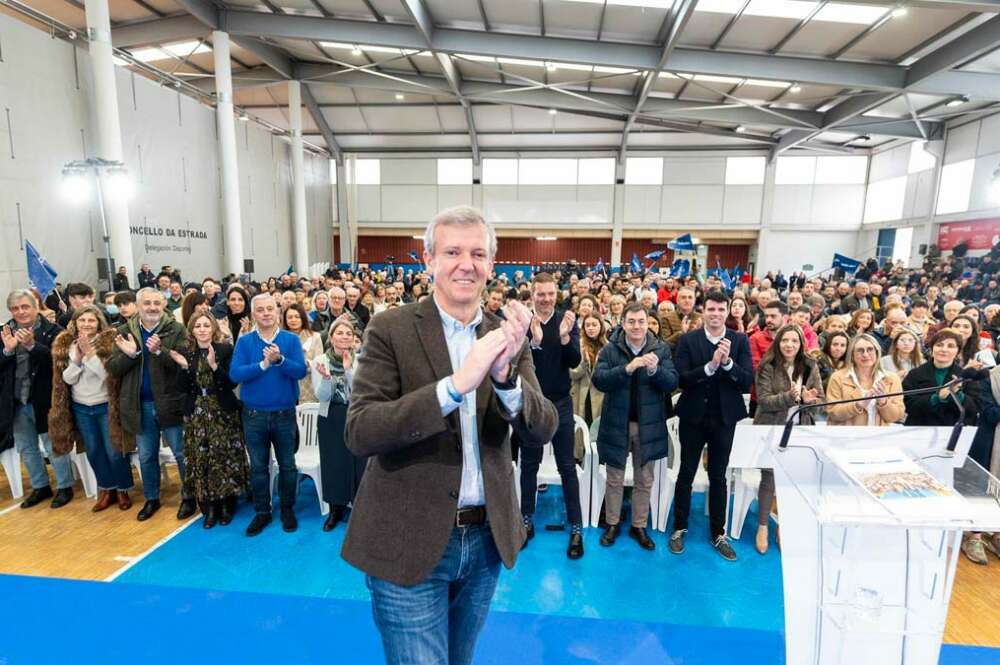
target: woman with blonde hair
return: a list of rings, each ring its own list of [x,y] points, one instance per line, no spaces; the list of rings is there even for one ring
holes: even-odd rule
[[[570,393],[574,409],[574,414],[584,419],[588,426],[600,415],[603,402],[603,393],[591,384],[591,378],[597,362],[597,357],[608,341],[608,331],[602,318],[595,312],[582,318],[580,325],[581,362],[577,367],[570,370],[571,388]],[[582,460],[582,444],[576,457]]]
[[[871,333],[875,327],[875,317],[871,310],[858,309],[851,314],[850,321],[847,328],[849,334],[853,337],[862,334]]]
[[[626,303],[625,297],[620,294],[615,294],[610,298],[606,320],[609,330],[613,330],[621,324]]]
[[[54,453],[61,455],[71,452],[82,444],[97,481],[98,499],[91,511],[100,512],[117,503],[121,511],[132,507],[128,492],[134,485],[132,471],[126,455],[134,446],[134,440],[125,436],[119,422],[119,381],[107,371],[106,365],[115,347],[116,331],[107,324],[103,314],[96,305],[87,304],[75,309],[66,330],[58,335],[52,345],[53,369],[53,387],[51,408],[49,412],[49,431]]]
[[[210,530],[216,523],[227,525],[233,520],[238,498],[249,487],[249,466],[242,434],[239,402],[234,393],[235,385],[230,378],[229,371],[233,350],[215,318],[207,313],[195,311],[186,325],[189,337],[188,347],[184,353],[171,349],[170,356],[183,371],[178,376],[179,387],[186,397],[184,408],[184,455],[186,463],[184,482],[200,505],[204,518],[203,527]]]
[[[846,367],[833,373],[828,384],[826,396],[827,401],[861,398],[870,398],[863,401],[827,406],[828,425],[873,426],[884,426],[901,422],[905,415],[904,401],[901,396],[886,397],[885,394],[902,392],[902,382],[897,374],[881,369],[881,349],[875,338],[867,334],[860,334],[852,339],[847,351]]]

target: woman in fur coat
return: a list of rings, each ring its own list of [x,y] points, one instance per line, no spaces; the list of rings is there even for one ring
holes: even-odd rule
[[[105,365],[114,348],[115,330],[109,327],[101,311],[94,305],[86,305],[75,310],[66,331],[62,332],[53,342],[53,388],[52,405],[49,417],[50,433],[55,453],[65,454],[82,445],[96,477],[99,493],[92,512],[105,510],[116,502],[123,511],[132,506],[128,491],[135,485],[124,445],[125,438],[118,421],[118,381],[107,372]]]

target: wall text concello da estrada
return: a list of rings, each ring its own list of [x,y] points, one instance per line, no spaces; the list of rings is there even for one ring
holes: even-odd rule
[[[207,239],[207,233],[204,231],[181,228],[158,227],[144,226],[130,226],[130,231],[131,235],[137,235],[151,237],[191,238],[196,239]]]

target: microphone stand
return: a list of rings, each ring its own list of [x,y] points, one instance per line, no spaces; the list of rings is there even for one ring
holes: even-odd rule
[[[802,412],[821,407],[840,404],[852,403],[897,396],[918,395],[938,392],[943,389],[952,387],[973,379],[965,379],[957,377],[940,386],[917,389],[884,394],[876,396],[863,397],[800,405],[787,418],[779,445],[779,452],[785,451],[793,428],[795,424],[795,418]],[[958,421],[954,425],[947,447],[947,452],[954,453],[964,424],[965,410],[964,404],[958,400],[954,392],[949,391],[951,398],[958,408],[960,413]]]

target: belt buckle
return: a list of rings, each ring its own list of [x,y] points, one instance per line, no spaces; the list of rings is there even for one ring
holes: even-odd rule
[[[199,390],[201,390],[201,395],[204,396],[208,396],[208,389],[203,387]]]

